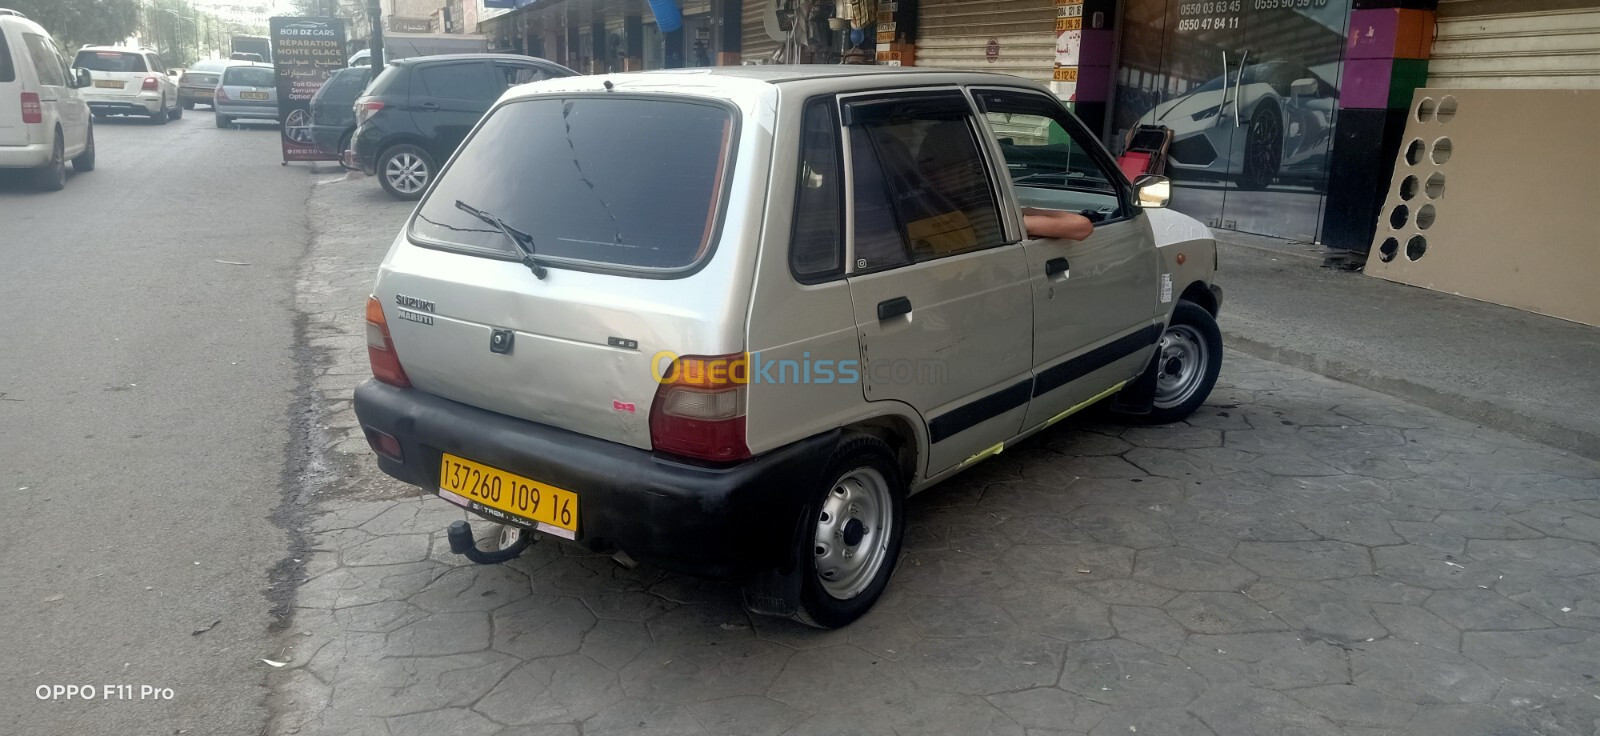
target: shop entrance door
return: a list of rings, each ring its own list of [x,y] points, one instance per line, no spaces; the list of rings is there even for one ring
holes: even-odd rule
[[[1323,210],[1350,0],[1129,0],[1114,120],[1118,147],[1133,125],[1161,125],[1173,133],[1167,172],[1176,184],[1172,206],[1216,227],[1308,241],[1316,239]]]

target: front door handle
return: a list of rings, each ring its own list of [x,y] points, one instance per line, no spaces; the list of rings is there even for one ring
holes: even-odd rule
[[[429,102],[423,102],[419,106],[422,110],[431,111],[435,111],[439,109],[439,106],[435,103]]]
[[[1068,259],[1064,258],[1054,258],[1047,261],[1045,265],[1045,272],[1048,277],[1052,277],[1058,274],[1069,272],[1070,266]]]
[[[909,314],[912,310],[912,303],[908,298],[901,296],[880,302],[877,306],[877,313],[879,321],[884,321],[897,316]]]

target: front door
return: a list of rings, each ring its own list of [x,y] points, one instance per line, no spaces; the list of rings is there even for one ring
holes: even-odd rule
[[[1030,90],[974,89],[988,128],[1004,157],[1017,203],[1023,207],[1080,212],[1098,220],[1093,235],[1083,242],[1028,238],[1023,244],[1028,264],[1034,319],[1032,360],[1035,374],[1034,397],[1023,426],[1030,428],[1057,419],[1104,393],[1111,387],[1138,374],[1158,336],[1159,264],[1148,220],[1131,202],[1127,189],[1084,127],[1053,98]]]
[[[489,62],[472,60],[468,61],[424,65],[417,72],[421,85],[420,94],[415,84],[410,92],[411,113],[417,128],[430,142],[434,148],[431,152],[441,165],[455,150],[503,91],[503,84],[492,75]]]
[[[864,362],[863,390],[867,401],[899,401],[915,409],[927,423],[931,445],[926,472],[935,474],[990,452],[1019,432],[1031,393],[1031,310],[1026,258],[1013,232],[1017,225],[1000,209],[994,173],[979,144],[980,126],[965,95],[955,89],[846,97],[842,105],[851,175],[850,285]]]

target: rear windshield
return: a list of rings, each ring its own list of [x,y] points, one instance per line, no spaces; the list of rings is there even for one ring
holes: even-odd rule
[[[15,68],[10,53],[4,32],[0,29],[0,83],[15,81]]]
[[[679,271],[697,264],[709,251],[717,219],[716,208],[728,166],[734,120],[729,109],[710,103],[622,97],[547,97],[509,103],[490,115],[438,182],[412,221],[412,233],[419,241],[516,253],[515,246],[499,231],[455,206],[457,201],[494,214],[510,226],[530,235],[541,257],[632,269]]]
[[[85,68],[92,71],[109,72],[143,72],[148,71],[144,58],[140,54],[110,51],[85,51],[79,52],[73,67]]]
[[[215,73],[223,70],[226,66],[226,62],[218,61],[200,61],[192,65],[188,70],[194,72]]]
[[[269,68],[247,67],[235,67],[225,70],[223,77],[223,84],[230,86],[241,86],[270,87],[275,86],[276,82],[274,70]]]
[[[313,99],[318,102],[344,101],[351,102],[358,96],[365,87],[367,78],[370,73],[370,69],[357,68],[347,68],[337,72],[320,87]]]
[[[401,93],[405,91],[403,87],[392,91],[388,89],[404,77],[404,71],[400,66],[391,65],[384,68],[366,89],[366,94],[379,95]]]

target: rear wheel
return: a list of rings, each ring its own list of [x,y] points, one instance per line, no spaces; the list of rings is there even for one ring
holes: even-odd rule
[[[182,108],[185,110],[191,110],[195,109],[195,103],[191,100],[184,100],[182,103]]]
[[[876,437],[861,435],[844,440],[828,461],[822,484],[807,507],[807,536],[803,567],[800,608],[794,617],[802,623],[823,628],[836,628],[849,624],[865,614],[883,593],[897,564],[904,534],[904,487],[892,448]]]
[[[34,170],[33,181],[36,188],[45,191],[60,191],[65,187],[66,177],[64,144],[61,134],[57,130],[52,150],[51,161],[44,166]]]
[[[390,195],[403,200],[416,200],[421,196],[435,173],[433,158],[420,148],[409,144],[399,144],[386,149],[378,158],[377,169],[381,185]]]
[[[192,107],[192,103],[188,103],[186,104],[176,104],[168,110],[167,117],[171,120],[181,119],[185,109]]]
[[[155,112],[149,113],[149,120],[152,124],[159,125],[165,125],[169,119],[168,113],[165,107],[164,97],[160,102]]]
[[[72,159],[72,165],[75,171],[80,172],[92,171],[95,167],[96,157],[94,131],[94,126],[90,124],[87,131],[87,140],[85,149],[76,157]]]
[[[233,123],[231,118],[220,113],[215,113],[215,124],[217,128],[227,128]]]

